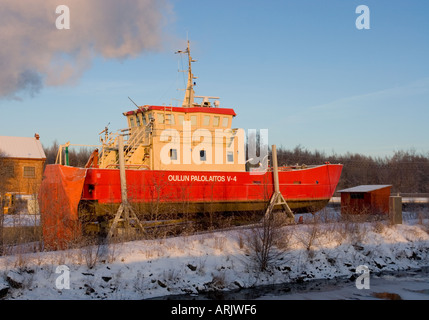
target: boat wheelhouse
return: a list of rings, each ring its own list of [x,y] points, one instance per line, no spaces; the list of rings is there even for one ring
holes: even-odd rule
[[[232,128],[232,121],[236,114],[232,108],[220,108],[219,97],[205,96],[195,96],[191,65],[194,60],[190,56],[189,42],[186,51],[178,51],[188,55],[188,81],[185,96],[181,107],[144,105],[122,114],[127,118],[128,128],[116,133],[108,133],[107,127],[103,132],[105,137],[101,139],[103,145],[98,164],[98,168],[114,168],[119,166],[117,144],[117,135],[122,135],[126,138],[124,151],[125,161],[125,166],[130,169],[166,170],[233,171],[245,171],[245,153],[244,130],[237,128]]]

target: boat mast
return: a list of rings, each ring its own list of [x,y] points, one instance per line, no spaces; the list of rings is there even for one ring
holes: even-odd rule
[[[193,82],[194,81],[192,80],[197,78],[193,76],[191,67],[191,63],[196,61],[197,60],[193,60],[190,54],[190,44],[188,39],[187,44],[187,48],[184,52],[180,50],[175,53],[187,53],[188,55],[188,77],[186,91],[182,106],[183,107],[192,107],[194,103],[194,94],[195,94],[193,86],[194,86]]]

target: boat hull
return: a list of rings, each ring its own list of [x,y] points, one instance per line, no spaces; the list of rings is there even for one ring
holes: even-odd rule
[[[192,211],[206,211],[208,207],[217,212],[222,211],[238,211],[259,210],[265,208],[274,191],[272,172],[218,172],[196,171],[165,171],[143,170],[126,170],[127,194],[129,202],[152,204],[157,203],[179,205],[186,203],[193,204]],[[280,191],[291,208],[297,212],[307,211],[312,212],[327,203],[334,193],[341,174],[342,165],[327,164],[304,169],[291,169],[284,171],[279,171],[279,183]],[[86,176],[82,192],[82,201],[96,201],[100,204],[121,203],[121,192],[119,170],[111,169],[92,169],[87,169]]]
[[[193,213],[235,213],[264,212],[274,191],[273,180],[273,172],[235,172],[126,170],[127,198],[141,217],[153,218],[154,212],[158,215],[164,213],[176,213],[180,214]],[[121,202],[121,193],[120,174],[118,169],[76,168],[59,165],[48,165],[45,170],[39,197],[45,238],[51,238],[56,243],[59,239],[68,240],[81,232],[82,217],[112,216]],[[279,185],[280,191],[294,213],[318,211],[327,204],[335,191],[342,171],[342,164],[325,164],[318,166],[297,169],[285,167],[279,171]]]

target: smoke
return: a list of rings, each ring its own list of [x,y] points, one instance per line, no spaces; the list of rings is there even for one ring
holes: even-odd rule
[[[166,0],[19,0],[1,0],[0,7],[0,98],[18,98],[22,95],[34,96],[45,86],[57,86],[77,81],[85,70],[89,68],[93,59],[98,56],[108,59],[123,59],[135,57],[145,51],[160,50],[164,37],[163,28],[166,23],[167,15],[171,14]],[[55,12],[58,5],[67,5],[70,10],[70,30],[56,28],[56,20],[61,16]]]
[[[17,85],[19,89],[25,92],[28,92],[31,97],[32,97],[41,90],[42,86],[43,86],[42,77],[37,73],[31,70],[26,70],[21,73],[20,73],[18,77],[18,81]]]

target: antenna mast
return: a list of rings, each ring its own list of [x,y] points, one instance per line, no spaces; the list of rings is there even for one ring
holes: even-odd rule
[[[192,107],[194,103],[194,94],[195,94],[193,86],[194,86],[193,82],[194,81],[192,80],[197,78],[193,76],[192,71],[191,63],[196,61],[197,60],[193,60],[190,54],[190,43],[188,39],[187,44],[187,48],[184,52],[180,50],[175,53],[187,53],[188,57],[188,78],[186,90],[185,97],[183,101],[182,107]]]

